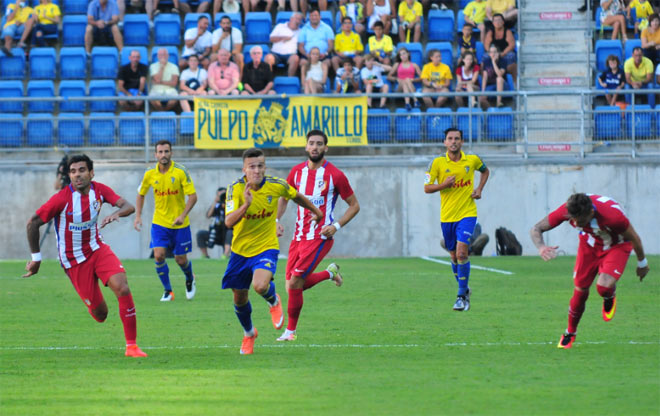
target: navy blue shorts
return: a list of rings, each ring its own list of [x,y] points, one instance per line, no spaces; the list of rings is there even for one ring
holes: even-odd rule
[[[249,289],[254,272],[258,269],[264,269],[270,271],[274,276],[276,272],[279,250],[271,249],[252,257],[245,257],[232,252],[222,281],[222,289]]]
[[[150,248],[161,247],[171,249],[174,255],[184,255],[191,252],[192,248],[192,238],[189,225],[183,228],[176,229],[164,227],[156,224],[152,224],[151,231],[151,237]]]
[[[476,217],[467,217],[455,222],[442,222],[441,225],[443,235],[445,242],[445,247],[450,251],[455,251],[456,249],[457,241],[464,243],[468,246],[476,225],[477,219]]]

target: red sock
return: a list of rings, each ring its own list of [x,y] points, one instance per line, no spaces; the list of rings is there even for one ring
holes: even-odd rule
[[[610,298],[614,296],[615,292],[615,287],[610,288],[603,286],[597,284],[597,290],[601,297],[606,298]]]
[[[136,312],[132,296],[130,293],[129,295],[118,297],[119,307],[119,314],[123,325],[127,345],[136,344],[136,336],[137,332],[136,319]]]
[[[572,333],[576,333],[578,324],[585,309],[586,302],[589,295],[589,291],[587,290],[581,291],[574,288],[574,294],[570,301],[569,307],[568,320],[568,326],[567,330]]]
[[[314,286],[322,281],[330,279],[330,272],[324,269],[324,271],[316,273],[311,274],[305,278],[305,282],[303,288],[304,291]]]
[[[287,305],[288,318],[288,322],[287,329],[291,331],[295,331],[296,329],[301,310],[303,306],[303,289],[289,289],[288,306]]]

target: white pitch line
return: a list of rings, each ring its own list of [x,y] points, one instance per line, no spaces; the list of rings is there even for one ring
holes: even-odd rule
[[[475,269],[493,272],[508,275],[513,275],[514,273],[509,271],[492,268],[480,266],[472,264],[471,263],[470,267]],[[447,261],[436,259],[426,256],[422,256],[421,259],[441,264],[447,265],[451,265],[452,263]]]

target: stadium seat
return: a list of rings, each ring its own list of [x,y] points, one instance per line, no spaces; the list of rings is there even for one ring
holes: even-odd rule
[[[251,63],[252,59],[250,55],[250,51],[253,46],[257,46],[258,45],[245,45],[243,49],[244,61],[245,64]],[[262,60],[270,51],[268,44],[260,44],[259,46],[261,46],[263,53]]]
[[[89,4],[88,0],[64,0],[64,6],[62,11],[63,15],[74,15],[79,14],[86,15],[88,8],[88,4]]]
[[[275,25],[282,23],[287,23],[290,19],[294,12],[292,11],[278,11],[275,20]]]
[[[64,80],[59,83],[59,93],[58,95],[64,98],[69,97],[82,97],[86,96],[85,89],[85,82],[81,80]],[[86,103],[83,101],[61,101],[59,104],[59,110],[62,112],[84,112]]]
[[[119,145],[144,145],[145,141],[146,133],[145,113],[141,112],[121,112],[119,116]]]
[[[179,132],[181,136],[187,136],[192,137],[194,134],[194,112],[182,112],[180,120],[180,130]]]
[[[274,84],[273,89],[279,94],[300,94],[301,90],[300,79],[297,77],[279,76],[274,78]]]
[[[487,109],[486,120],[486,138],[490,140],[505,141],[510,141],[514,139],[514,118],[512,109],[507,107],[499,108],[491,107]]]
[[[596,9],[594,22],[595,24],[595,31],[600,32],[600,36],[602,36],[605,31],[609,31],[608,32],[613,30],[612,26],[602,26],[601,19],[602,9],[603,8],[599,7]]]
[[[61,146],[83,146],[84,142],[84,117],[83,113],[60,113],[58,119],[58,144]]]
[[[116,47],[95,47],[92,49],[91,60],[91,77],[98,79],[116,79],[117,77],[119,62],[119,55]]]
[[[633,123],[632,108],[629,106],[626,110],[626,114],[625,118],[627,137],[632,140],[633,134],[633,126],[634,124],[634,137],[637,139],[645,139],[652,138],[652,125],[653,111],[650,105],[635,105],[634,123]]]
[[[421,109],[415,108],[409,111],[399,107],[395,112],[394,122],[395,126],[395,139],[398,141],[421,141],[422,122]]]
[[[222,17],[226,15],[231,19],[232,23],[232,27],[236,27],[237,29],[241,30],[242,26],[242,14],[239,12],[235,13],[217,13],[214,20],[213,25],[214,29],[220,28],[220,21]]]
[[[249,12],[245,18],[245,44],[269,43],[270,34],[272,27],[271,15],[267,12]]]
[[[89,139],[90,145],[107,146],[115,143],[115,117],[114,113],[106,112],[90,112],[89,131]],[[96,117],[100,117],[103,119],[96,119]]]
[[[117,96],[116,87],[116,82],[113,80],[91,80],[89,84],[89,97],[113,97]],[[95,112],[114,112],[116,108],[116,101],[89,101],[90,111]]]
[[[471,2],[473,0],[460,0],[459,7],[460,10],[463,10],[467,4]]]
[[[397,51],[400,49],[405,47],[410,53],[410,60],[415,63],[420,67],[420,71],[423,66],[423,51],[421,43],[413,42],[409,43],[399,43],[397,46]]]
[[[433,9],[428,11],[428,30],[427,32],[429,41],[453,41],[455,37],[455,18],[453,10],[441,10]]]
[[[181,24],[180,17],[175,14],[160,14],[154,18],[154,45],[166,45],[181,44]]]
[[[389,142],[391,137],[391,124],[392,118],[388,109],[368,109],[367,116],[367,135],[369,143],[378,143]]]
[[[27,85],[27,97],[55,97],[55,90],[53,81],[29,81]],[[30,101],[28,104],[28,109],[30,113],[39,112],[47,112],[51,113],[54,111],[55,103],[54,101]]]
[[[456,30],[458,33],[462,33],[462,30],[465,23],[465,17],[463,9],[462,9],[457,12],[456,21]],[[480,31],[477,27],[473,27],[473,34],[478,34],[481,32]]]
[[[138,45],[145,46],[150,44],[150,34],[149,19],[147,14],[126,14],[124,18],[123,33],[124,45]]]
[[[169,52],[169,56],[168,61],[178,66],[179,56],[179,51],[177,46],[170,45],[168,46],[161,46],[152,48],[151,63],[157,62],[157,57],[158,49],[162,48],[166,48]]]
[[[424,51],[425,63],[430,61],[429,53],[433,50],[439,50],[441,53],[441,61],[445,64],[452,68],[452,73],[455,66],[455,61],[453,55],[453,48],[451,42],[428,42],[425,47]]]
[[[63,47],[60,51],[60,62],[59,66],[60,70],[60,79],[85,79],[87,75],[87,56],[84,47]]]
[[[607,69],[606,59],[610,55],[616,55],[619,59],[623,65],[623,52],[621,42],[618,40],[605,40],[601,39],[596,42],[595,50],[597,71],[601,72]]]
[[[477,60],[479,63],[483,62],[483,58],[485,54],[485,48],[482,42],[478,41],[476,43],[476,49],[475,53]]]
[[[466,141],[470,140],[475,141],[481,139],[482,135],[483,119],[483,111],[478,108],[458,107],[457,112],[457,126],[463,133],[464,140]],[[467,115],[471,110],[472,116]]]
[[[120,67],[129,63],[130,63],[129,57],[131,52],[136,49],[140,54],[140,63],[149,66],[149,55],[146,47],[142,46],[132,46],[130,47],[124,47],[120,54]]]
[[[444,141],[444,131],[448,128],[454,126],[453,116],[450,108],[429,108],[426,113],[426,134],[427,140],[438,141]]]
[[[617,106],[597,106],[595,109],[595,126],[594,139],[617,139],[621,138],[621,109]]]
[[[641,47],[641,39],[629,39],[625,44],[625,51],[623,59],[621,62],[622,67],[623,65],[625,60],[626,60],[631,57],[632,57],[632,52],[635,47]]]
[[[3,100],[4,98],[15,97],[24,97],[24,90],[22,81],[0,81],[0,114],[7,113],[23,113],[23,102],[16,101],[12,102]]]
[[[65,15],[62,19],[62,46],[84,46],[84,37],[87,24],[87,15]]]
[[[199,16],[203,15],[207,17],[209,21],[209,26],[208,30],[212,29],[211,25],[213,21],[209,13],[187,13],[184,18],[184,30],[183,28],[184,34],[187,29],[196,27]]]
[[[2,52],[0,52],[0,78],[4,80],[19,79],[23,79],[25,75],[25,68],[26,64],[25,59],[25,52],[20,48],[13,48],[11,51],[13,55],[12,57],[6,55]]]
[[[150,116],[149,123],[151,139],[153,144],[160,140],[169,140],[174,144],[176,140],[176,114],[172,111],[164,111],[160,112],[152,112]]]
[[[37,147],[54,146],[53,139],[54,136],[53,131],[53,125],[52,114],[48,113],[30,113],[27,118],[27,145]]]
[[[29,58],[30,64],[30,79],[47,79],[54,80],[56,76],[56,54],[54,48],[46,47],[42,48],[33,48],[30,52]]]
[[[24,123],[20,114],[7,114],[0,112],[0,147],[20,147],[23,142],[23,127]],[[13,118],[15,120],[7,120]]]

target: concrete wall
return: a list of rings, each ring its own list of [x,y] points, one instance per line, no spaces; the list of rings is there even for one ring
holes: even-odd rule
[[[657,197],[660,190],[660,163],[631,162],[570,165],[564,164],[491,161],[485,159],[492,173],[478,205],[480,224],[491,239],[484,252],[487,256],[495,253],[494,230],[501,225],[511,229],[522,243],[524,254],[537,254],[528,236],[529,228],[551,210],[563,203],[570,193],[581,191],[607,195],[620,202],[640,235],[648,253],[660,255],[660,234],[658,230],[657,212],[660,207]],[[361,205],[361,212],[349,225],[338,233],[331,256],[385,257],[399,256],[446,255],[439,245],[441,235],[439,219],[440,199],[438,194],[428,195],[423,192],[424,173],[431,156],[388,158],[343,157],[330,159],[345,171],[355,190]],[[0,185],[4,217],[8,220],[5,227],[0,228],[1,258],[28,258],[29,250],[25,235],[25,222],[53,192],[54,166],[27,167],[18,165],[5,170],[5,179]],[[218,161],[185,161],[197,188],[198,202],[191,215],[192,233],[208,227],[209,222],[204,216],[218,186],[226,186],[240,176],[241,159]],[[149,253],[149,229],[153,206],[151,193],[146,200],[142,233],[132,229],[133,217],[126,218],[105,228],[102,232],[104,238],[121,258],[146,258]],[[105,164],[96,162],[95,179],[113,188],[133,204],[146,164]],[[546,241],[573,255],[577,248],[576,230],[565,224],[546,235]],[[270,174],[285,177],[290,167],[302,159],[272,159],[267,160]],[[286,237],[281,239],[282,252],[286,253],[292,229],[294,212],[291,205],[285,217]],[[55,240],[51,232],[41,250],[47,258],[56,258]],[[335,210],[339,216],[346,208],[342,201]],[[101,216],[113,212],[106,204]],[[192,257],[200,256],[196,247]],[[213,255],[218,256],[220,251],[214,250]]]

